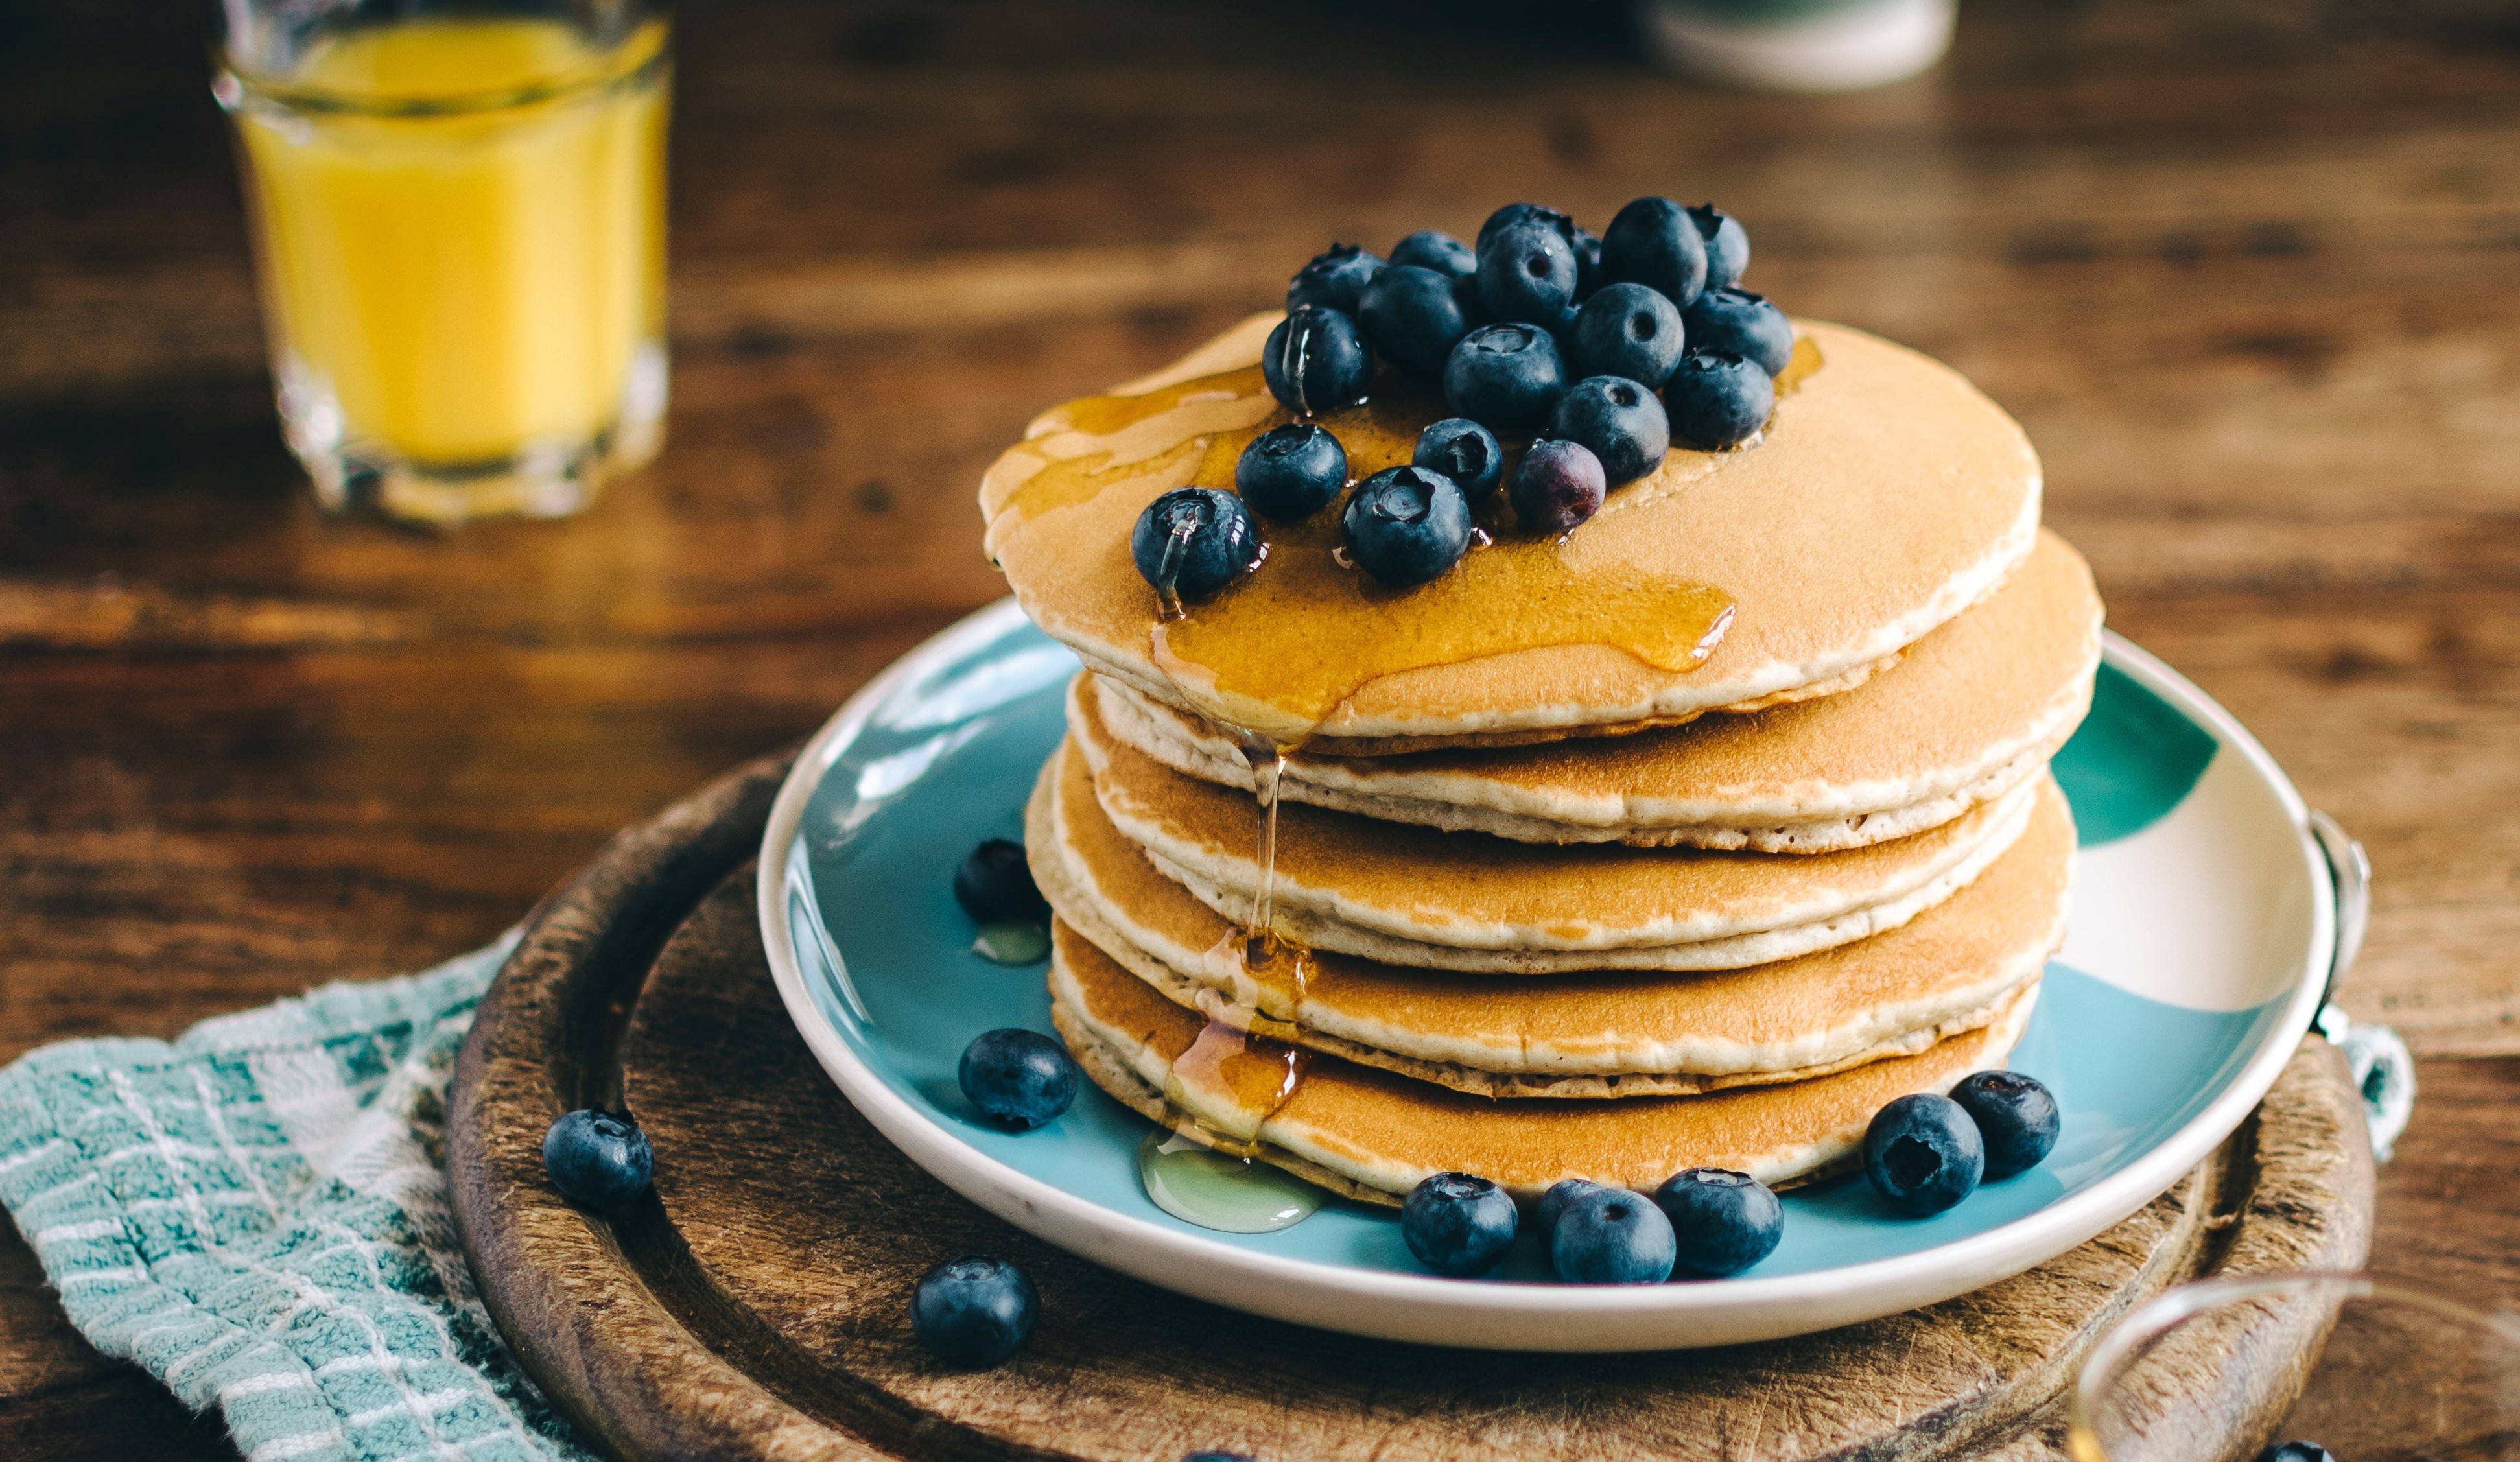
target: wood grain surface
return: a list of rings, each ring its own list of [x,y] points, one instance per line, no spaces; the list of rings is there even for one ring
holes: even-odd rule
[[[2168,1284],[2198,1275],[2359,1266],[2370,1241],[2371,1166],[2356,1098],[2337,1051],[2309,1037],[2249,1127],[2170,1193],[2092,1243],[2015,1278],[1931,1308],[1788,1342],[1678,1354],[1548,1356],[1456,1351],[1366,1341],[1236,1314],[1118,1276],[1034,1241],[950,1193],[904,1159],[837,1094],[795,1031],[767,977],[743,849],[756,840],[776,771],[759,763],[719,781],[621,841],[544,903],[484,1004],[459,1065],[448,1130],[453,1205],[485,1304],[546,1393],[621,1458],[1081,1458],[1155,1462],[1213,1447],[1268,1458],[1470,1462],[1520,1457],[1866,1457],[1915,1462],[1991,1453],[2060,1462],[2057,1396],[2081,1353],[2113,1319]],[[1040,1286],[1045,1321],[1016,1362],[976,1374],[938,1368],[909,1334],[909,1299],[920,1273],[972,1251],[1012,1257]],[[2326,1316],[2297,1305],[2247,1315],[2225,1341],[2277,1364],[2190,1366],[2160,1402],[2178,1407],[2181,1431],[2250,1450],[2297,1393]],[[539,1134],[562,1110],[627,1100],[659,1153],[655,1195],[607,1219],[577,1212],[542,1177]]]
[[[57,0],[0,11],[0,1057],[72,1033],[158,1033],[331,978],[412,969],[491,937],[612,835],[742,758],[801,736],[878,664],[999,588],[978,551],[968,490],[984,461],[1042,404],[1145,368],[1274,296],[1292,265],[1334,236],[1383,245],[1413,226],[1466,228],[1506,197],[1553,199],[1594,217],[1644,190],[1716,198],[1753,227],[1756,284],[1797,311],[1875,328],[1952,359],[2025,422],[2048,461],[2050,519],[2092,557],[2115,625],[2184,669],[2251,724],[2306,790],[2372,846],[2378,910],[2349,1007],[2398,1024],[2426,1059],[2417,1121],[2383,1178],[2375,1261],[2520,1299],[2520,33],[2492,0],[1968,0],[1954,57],[1930,76],[1860,97],[1740,97],[1675,84],[1640,67],[1615,12],[1566,5],[815,4],[727,0],[684,17],[674,150],[674,408],[665,457],[579,521],[428,535],[317,517],[274,426],[229,146],[206,91],[206,9],[165,0]],[[220,1456],[225,1444],[69,1333],[24,1248],[0,1225],[0,1456]]]

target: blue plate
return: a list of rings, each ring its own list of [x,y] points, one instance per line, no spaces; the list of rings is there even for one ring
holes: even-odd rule
[[[1534,1245],[1487,1281],[1441,1280],[1415,1265],[1390,1211],[1334,1201],[1302,1224],[1272,1234],[1231,1235],[1191,1225],[1157,1209],[1140,1188],[1135,1154],[1150,1124],[1090,1086],[1063,1119],[1036,1132],[1013,1134],[977,1120],[955,1083],[960,1052],[981,1030],[1011,1025],[1051,1030],[1042,966],[1004,968],[971,952],[972,927],[950,895],[949,871],[983,837],[1021,838],[1021,808],[1040,765],[1062,734],[1061,694],[1078,662],[1002,601],[936,636],[865,687],[808,746],[775,806],[761,855],[760,920],[778,986],[809,1047],[860,1110],[922,1167],[1004,1218],[1089,1258],[1184,1293],[1278,1318],[1390,1339],[1494,1348],[1610,1350],[1738,1343],[1851,1323],[1962,1294],[2063,1253],[2129,1215],[2201,1162],[2258,1103],[2318,1009],[2334,941],[2333,892],[2296,792],[2253,738],[2199,691],[2139,649],[2110,636],[2091,717],[2053,764],[2081,826],[2072,928],[2010,1064],[2049,1083],[2064,1113],[2060,1143],[2046,1165],[1921,1222],[1893,1216],[1859,1178],[1791,1193],[1783,1245],[1744,1277],[1710,1283],[1591,1289],[1551,1284]]]

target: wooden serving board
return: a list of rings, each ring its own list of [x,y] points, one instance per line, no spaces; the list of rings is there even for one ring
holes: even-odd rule
[[[1192,1450],[1230,1449],[1266,1459],[1785,1458],[2046,1458],[2060,1454],[2059,1395],[2083,1350],[2116,1316],[2167,1285],[2196,1275],[2359,1265],[2369,1235],[2373,1172],[2360,1111],[2336,1052],[2309,1038],[2251,1123],[2172,1191],[2091,1244],[2016,1278],[1940,1305],[1822,1335],[1723,1350],[1564,1357],[1415,1348],[1313,1331],[1187,1300],[1070,1257],[982,1212],[914,1167],[859,1117],[811,1058],[774,992],[753,923],[750,861],[787,762],[773,757],[737,770],[616,843],[542,905],[482,1006],[456,1076],[448,1156],[457,1215],[484,1302],[529,1372],[585,1433],[623,1458],[1074,1458],[1173,1462]],[[946,1371],[910,1337],[908,1302],[917,1277],[937,1260],[976,1251],[1012,1257],[1039,1286],[1043,1318],[1026,1351],[993,1372]],[[539,1140],[562,1111],[627,1099],[657,1150],[655,1195],[608,1221],[569,1209],[544,1181]],[[2320,1333],[2318,1316],[2269,1312],[2253,1353],[2290,1357],[2270,1371],[2200,1374],[2178,1403],[2183,1415],[2227,1418],[2235,1450],[2248,1446],[2294,1393]]]

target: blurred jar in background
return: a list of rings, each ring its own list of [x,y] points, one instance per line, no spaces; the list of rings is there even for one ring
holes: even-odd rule
[[[608,475],[645,463],[660,447],[667,373],[664,343],[663,154],[670,61],[666,19],[640,0],[482,7],[410,0],[391,5],[228,0],[229,39],[214,93],[236,122],[255,231],[259,278],[284,430],[324,504],[446,525],[485,516],[560,517],[587,506]]]

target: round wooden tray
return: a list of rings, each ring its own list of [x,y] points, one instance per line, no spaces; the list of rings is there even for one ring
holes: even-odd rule
[[[2165,1196],[2083,1248],[2011,1280],[1935,1306],[1822,1335],[1730,1349],[1633,1355],[1532,1355],[1394,1346],[1252,1318],[1145,1286],[1048,1248],[975,1209],[913,1166],[864,1121],[814,1063],[772,989],[752,913],[750,861],[788,762],[771,757],[738,769],[616,843],[542,905],[481,1006],[455,1079],[448,1159],[457,1218],[485,1303],[528,1371],[588,1436],[623,1458],[1081,1458],[1171,1462],[1195,1449],[1230,1449],[1268,1459],[1735,1458],[2047,1456],[2060,1452],[2059,1393],[2084,1348],[2118,1315],[2166,1285],[2200,1274],[2359,1265],[2367,1247],[2373,1175],[2362,1119],[2338,1053],[2309,1037],[2249,1125]],[[1026,1351],[993,1372],[950,1372],[929,1360],[909,1334],[908,1296],[928,1265],[974,1251],[1012,1257],[1039,1286],[1043,1319]],[[563,1110],[626,1101],[656,1145],[655,1195],[608,1220],[571,1210],[544,1180],[539,1141]],[[2268,1336],[2237,1353],[2289,1357],[2272,1371],[2211,1370],[2175,1400],[2182,1416],[2224,1419],[2234,1450],[2253,1444],[2298,1389],[2324,1317],[2271,1310]]]

